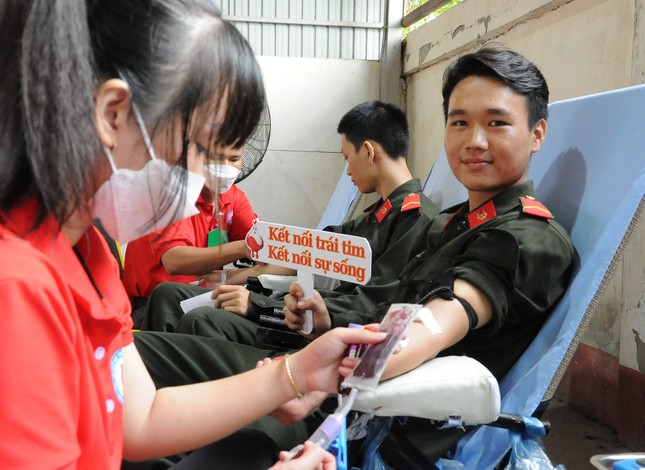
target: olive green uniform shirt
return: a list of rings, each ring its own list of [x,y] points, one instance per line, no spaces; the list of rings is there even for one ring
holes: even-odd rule
[[[373,309],[377,304],[391,301],[397,289],[399,275],[409,260],[425,248],[425,242],[429,227],[438,212],[438,207],[422,193],[419,179],[412,179],[396,188],[386,200],[380,199],[365,210],[363,214],[350,221],[338,226],[325,227],[327,231],[366,238],[370,245],[372,253],[372,272],[370,280],[364,286],[342,281],[335,290],[319,290],[331,315],[338,317],[336,321],[346,325],[350,321],[342,322],[343,313],[349,309]],[[253,293],[250,298],[255,312],[261,312],[268,307],[283,308],[284,302]],[[419,204],[415,204],[411,195],[418,195]]]
[[[436,217],[428,233],[426,250],[416,256],[401,274],[400,285],[395,295],[394,302],[418,302],[427,292],[440,285],[440,280],[446,272],[475,286],[487,296],[493,309],[493,319],[483,327],[470,331],[465,338],[455,345],[443,351],[439,355],[467,355],[480,361],[500,380],[517,360],[536,335],[546,319],[550,310],[567,288],[574,254],[572,242],[565,229],[553,219],[527,213],[520,198],[525,197],[534,198],[533,184],[529,181],[511,187],[494,197],[491,201],[468,213],[468,202],[444,210]],[[343,316],[354,322],[364,324],[380,321],[390,303],[380,305],[370,311],[354,308]]]

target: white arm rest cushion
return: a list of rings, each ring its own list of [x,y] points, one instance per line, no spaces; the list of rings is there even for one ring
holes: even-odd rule
[[[366,413],[375,410],[378,416],[411,416],[445,421],[450,416],[460,417],[466,425],[486,424],[496,420],[500,411],[500,396],[498,383],[490,371],[477,361],[465,356],[447,356],[433,359],[402,375],[380,383],[375,391],[359,391],[352,409]]]
[[[269,289],[275,292],[289,292],[290,287],[293,282],[297,281],[297,276],[290,276],[270,274],[262,274],[258,276],[258,280],[264,288]],[[338,281],[334,279],[316,275],[314,278],[314,287],[317,289],[325,289],[332,290],[338,285]]]
[[[275,292],[289,292],[291,284],[297,280],[297,276],[291,276],[271,274],[262,274],[258,276],[258,280],[264,288],[269,289]]]

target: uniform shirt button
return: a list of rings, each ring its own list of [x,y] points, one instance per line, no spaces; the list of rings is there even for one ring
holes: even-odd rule
[[[99,347],[97,347],[95,351],[95,359],[98,360],[102,360],[105,356],[105,348],[101,346]]]
[[[465,220],[460,220],[462,221],[458,222],[457,227],[456,227],[458,231],[461,231],[465,229],[467,225]]]
[[[107,413],[112,413],[115,409],[115,401],[109,398],[106,401],[106,409]]]

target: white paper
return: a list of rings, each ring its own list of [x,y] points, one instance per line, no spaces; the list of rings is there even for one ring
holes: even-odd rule
[[[214,302],[211,298],[213,291],[210,291],[203,294],[181,301],[180,305],[184,313],[188,313],[189,311],[199,307],[214,307]]]

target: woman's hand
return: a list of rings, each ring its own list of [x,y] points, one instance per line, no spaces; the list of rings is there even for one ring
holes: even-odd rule
[[[311,392],[306,394],[303,398],[295,398],[286,403],[270,413],[270,416],[287,426],[303,419],[317,409],[322,402],[329,394],[325,392]],[[256,364],[258,368],[275,361],[281,360],[283,358],[266,358]]]
[[[312,391],[322,391],[330,393],[337,393],[339,374],[344,377],[348,376],[351,372],[358,359],[347,358],[348,347],[352,344],[373,344],[383,341],[387,334],[383,332],[374,332],[366,329],[354,328],[339,328],[333,329],[311,343],[303,349],[289,356],[289,363],[295,385],[298,389],[305,392]]]
[[[226,282],[227,270],[214,270],[216,271],[199,276],[192,282],[189,284],[201,287],[210,289],[214,289],[221,284]]]
[[[311,442],[307,441],[304,445],[302,452],[299,456],[287,462],[284,461],[289,452],[283,450],[280,454],[280,460],[268,470],[336,470],[336,460],[335,456],[316,445]]]

